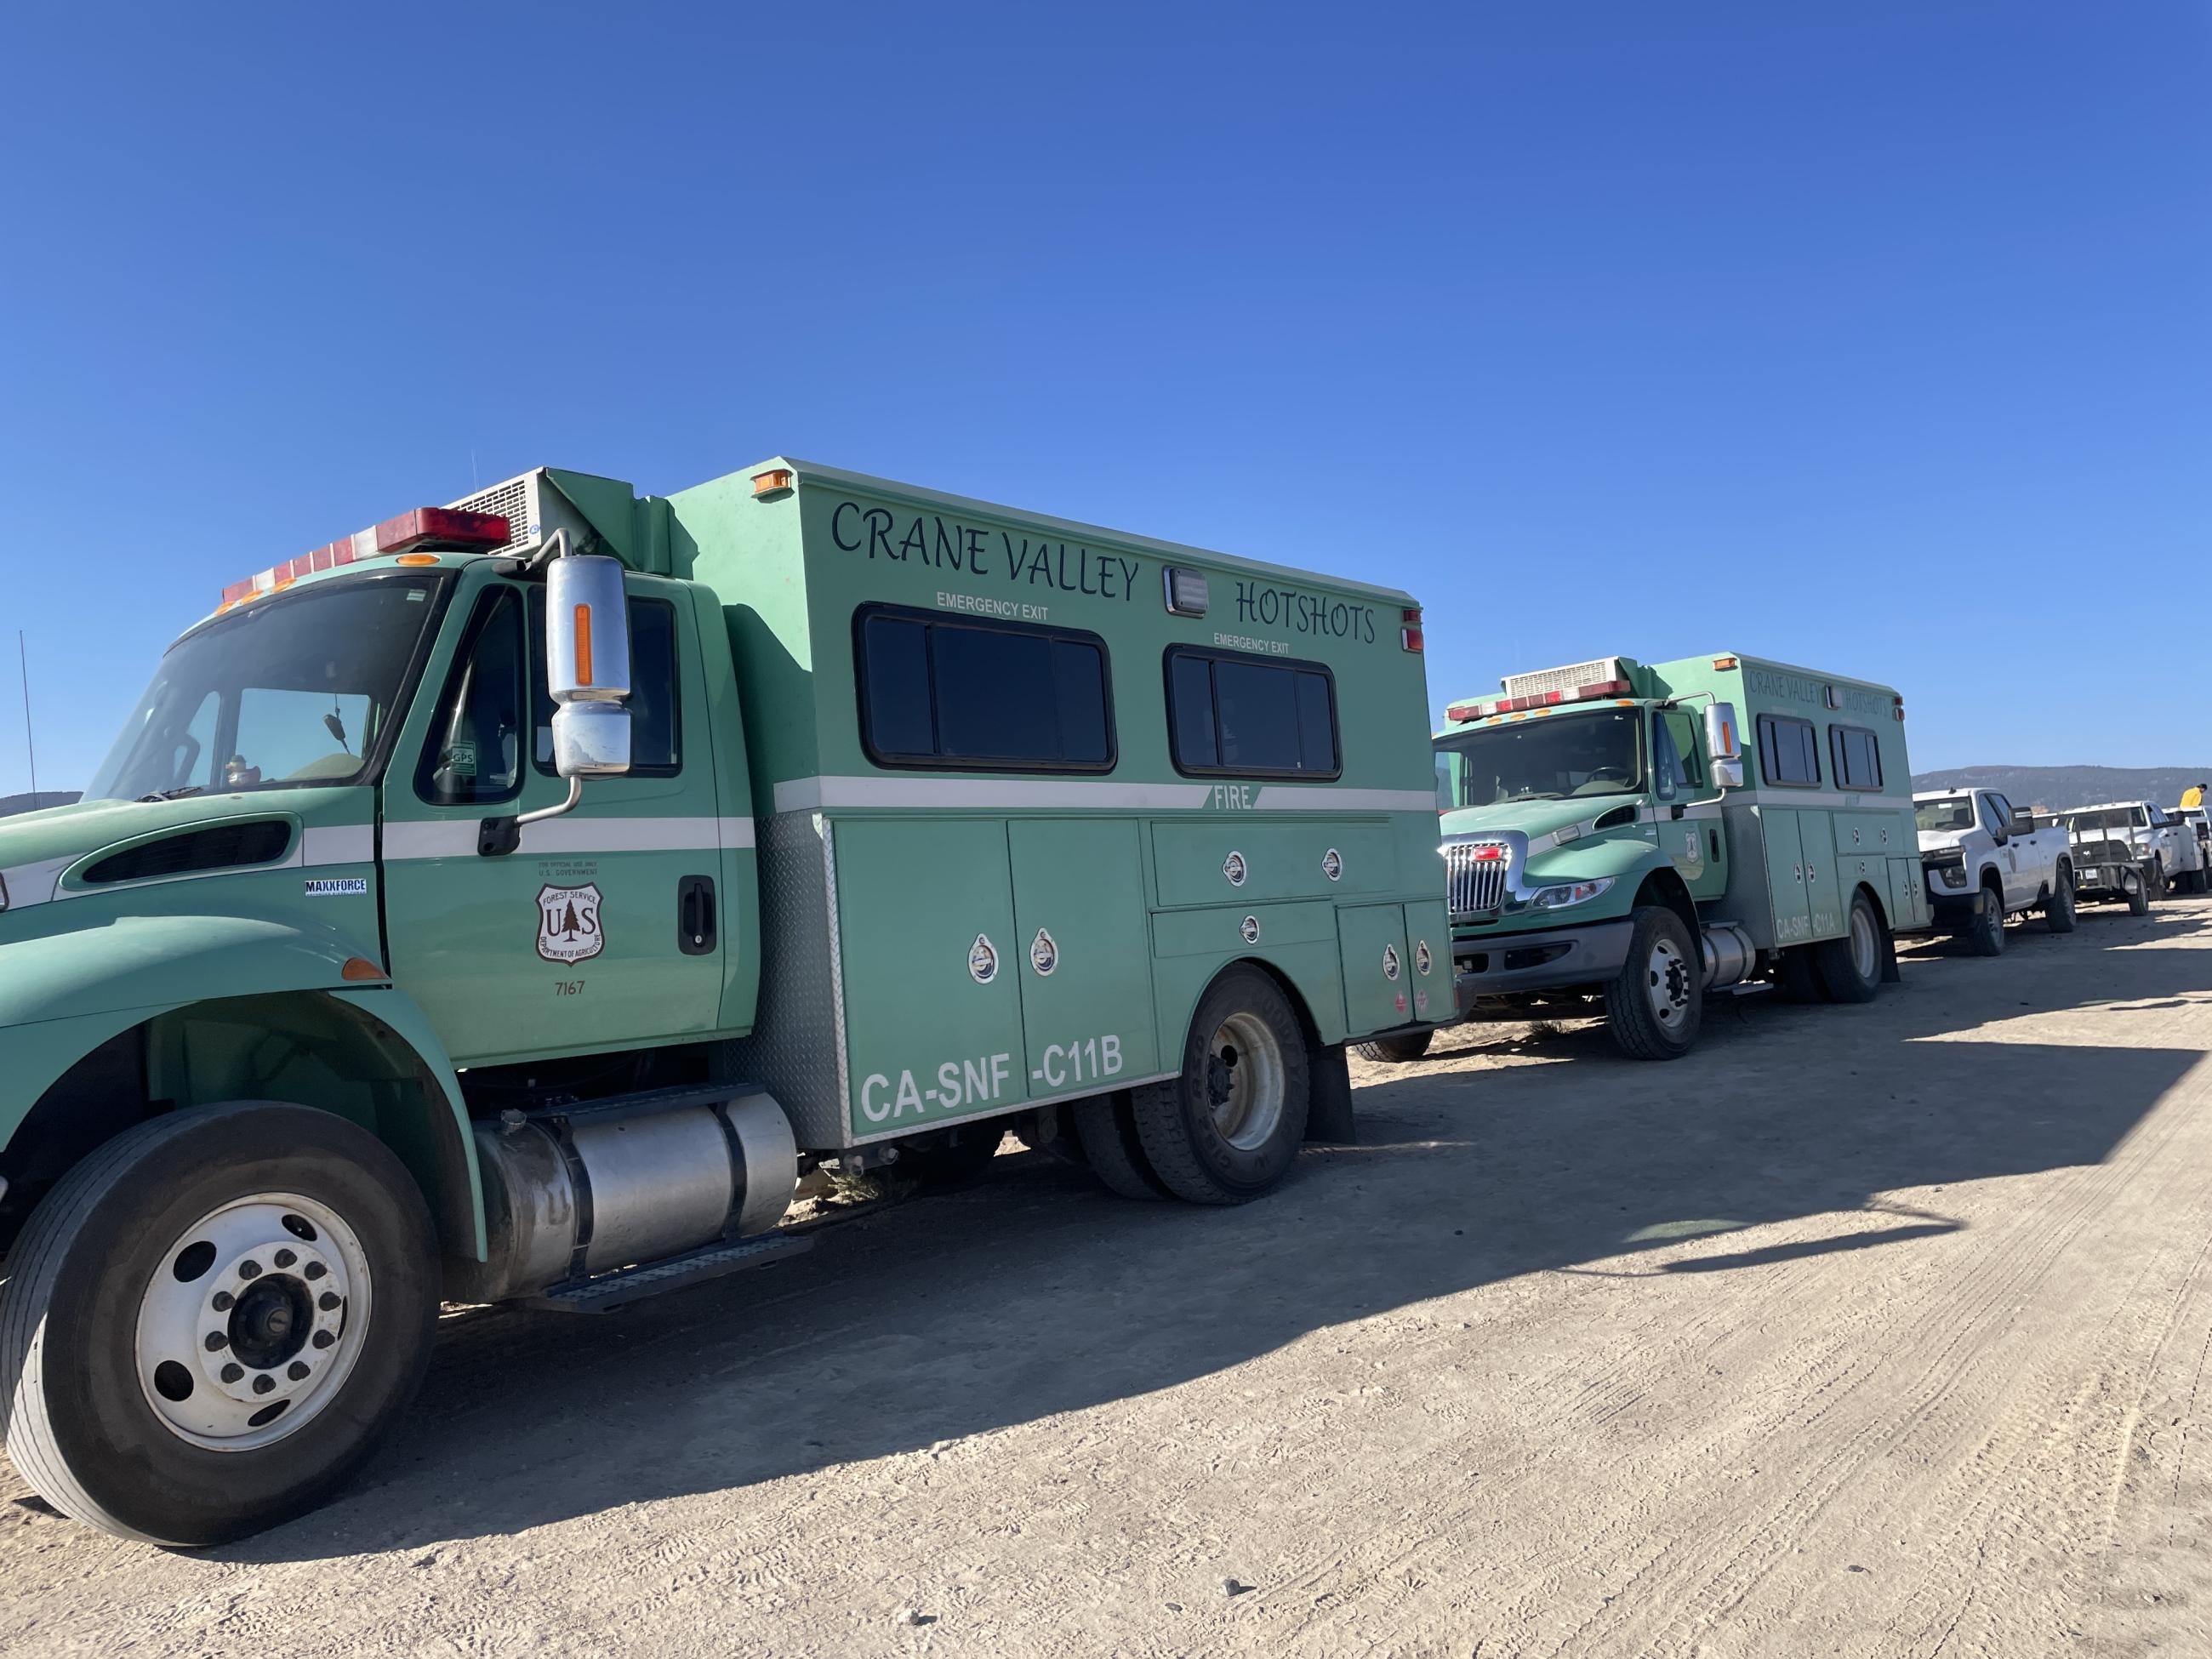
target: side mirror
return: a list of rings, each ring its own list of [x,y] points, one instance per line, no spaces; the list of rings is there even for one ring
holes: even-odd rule
[[[564,778],[622,775],[631,765],[631,724],[625,702],[630,689],[630,653],[623,565],[614,558],[593,555],[568,555],[555,558],[547,568],[547,671],[549,690],[556,706],[551,723],[555,769]]]
[[[1714,786],[1721,788],[1742,787],[1745,782],[1745,773],[1736,712],[1732,703],[1717,702],[1708,705],[1705,715],[1707,752]]]
[[[2033,834],[2036,827],[2033,814],[2014,810],[2010,821],[2009,830],[2012,835],[2026,836]]]

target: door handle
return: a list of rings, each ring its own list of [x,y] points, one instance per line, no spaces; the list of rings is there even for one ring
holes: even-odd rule
[[[714,884],[712,877],[686,876],[679,880],[678,917],[679,952],[687,955],[711,955],[716,948],[716,912]]]

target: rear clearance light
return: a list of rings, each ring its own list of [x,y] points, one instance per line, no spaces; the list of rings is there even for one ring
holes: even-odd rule
[[[1713,659],[1712,665],[1714,670],[1722,672],[1735,670],[1739,665],[1737,657],[1733,656],[1724,656]]]
[[[1893,699],[1894,708],[1893,712],[1895,720],[1901,722],[1905,719],[1905,712],[1901,696],[1895,696]]]
[[[258,594],[276,591],[305,575],[365,560],[429,547],[489,550],[505,546],[510,538],[509,521],[505,516],[454,508],[423,507],[407,513],[283,562],[222,589],[221,610]],[[428,562],[428,555],[418,555],[420,562]]]
[[[1418,608],[1404,608],[1401,612],[1401,644],[1404,650],[1418,653],[1424,652],[1424,636],[1422,628],[1422,611]]]
[[[1630,683],[1623,678],[1584,685],[1572,690],[1553,690],[1534,695],[1507,698],[1483,703],[1453,705],[1447,711],[1450,719],[1467,720],[1583,702],[1630,696],[1632,689]]]

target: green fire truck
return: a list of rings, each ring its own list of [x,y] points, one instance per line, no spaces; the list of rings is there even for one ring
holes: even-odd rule
[[[1895,973],[1893,935],[1930,926],[1913,817],[1901,698],[1889,688],[1731,653],[1650,665],[1617,656],[1504,678],[1502,697],[1453,704],[1434,743],[1458,1000],[1468,1015],[1602,1012],[1618,1047],[1636,1059],[1674,1059],[1695,1043],[1706,993],[1772,981],[1806,1000],[1867,1000]],[[1370,1045],[1378,1058],[1408,1059],[1425,1050],[1430,1033],[1384,1034]]]
[[[1351,1138],[1346,1042],[1419,1030],[1453,1015],[1449,935],[1436,860],[1419,611],[1404,593],[1150,540],[783,459],[663,498],[605,477],[541,469],[445,508],[420,508],[241,581],[169,649],[82,802],[0,824],[0,1378],[15,1467],[60,1511],[121,1534],[187,1546],[234,1537],[313,1504],[357,1464],[420,1380],[441,1299],[589,1313],[779,1257],[812,1241],[786,1224],[796,1182],[825,1164],[934,1181],[979,1167],[1009,1130],[1080,1158],[1115,1193],[1221,1205],[1266,1192],[1305,1139]]]

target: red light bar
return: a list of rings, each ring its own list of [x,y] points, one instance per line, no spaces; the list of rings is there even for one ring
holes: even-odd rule
[[[509,521],[504,515],[450,508],[421,507],[379,524],[373,533],[379,552],[397,553],[429,544],[461,548],[495,548],[505,545],[509,538]]]
[[[1483,712],[1483,705],[1478,702],[1464,702],[1449,705],[1446,711],[1448,720],[1454,721],[1470,721],[1480,717]]]
[[[510,536],[509,522],[504,516],[448,508],[422,507],[281,563],[222,590],[222,610],[261,592],[272,592],[310,573],[433,544],[458,548],[495,548],[506,544]]]
[[[1449,712],[1453,718],[1474,718],[1481,714],[1493,715],[1527,711],[1534,708],[1631,695],[1633,688],[1627,680],[1616,679],[1583,686],[1571,693],[1560,689],[1484,704],[1456,705]],[[1463,716],[1457,710],[1463,708],[1471,711]]]

